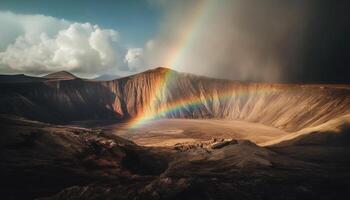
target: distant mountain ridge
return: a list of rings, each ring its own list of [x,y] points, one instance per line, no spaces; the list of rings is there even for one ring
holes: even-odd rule
[[[93,79],[93,80],[102,81],[107,81],[114,80],[122,77],[119,77],[121,76],[108,74],[104,74],[102,75],[101,75]]]
[[[49,81],[18,84],[0,84],[1,97],[0,102],[0,113],[16,115],[41,121],[64,123],[77,120],[106,119],[125,120],[148,113],[162,111],[156,116],[162,118],[209,118],[241,120],[260,123],[290,131],[297,131],[307,127],[320,125],[331,119],[350,113],[350,86],[335,87],[328,85],[309,85],[254,83],[248,83],[204,77],[179,72],[165,68],[157,68],[133,75],[110,81],[94,81],[75,78],[66,73],[58,73]],[[164,88],[159,93],[159,87],[163,84]]]
[[[66,71],[61,71],[57,72],[51,73],[50,74],[43,76],[43,78],[52,79],[58,79],[69,80],[78,78],[78,77],[71,73]]]

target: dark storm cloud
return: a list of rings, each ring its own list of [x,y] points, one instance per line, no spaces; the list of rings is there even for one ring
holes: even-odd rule
[[[305,32],[306,33],[303,45],[300,67],[300,71],[292,77],[292,81],[324,82],[345,83],[350,83],[350,10],[349,12],[350,2],[345,0],[337,1],[315,1],[313,6],[315,11],[309,20]]]
[[[235,79],[240,79],[256,81],[285,81],[294,76],[290,73],[298,73],[302,54],[308,20],[314,11],[313,6],[309,1],[290,1],[268,0],[263,1],[255,0],[237,0],[230,4],[232,12],[227,19],[231,25],[225,25],[232,29],[236,34],[231,34],[227,40],[230,45],[226,51],[234,55],[224,55],[228,57],[222,60],[222,69],[216,71],[219,77],[228,78],[233,75]]]
[[[175,69],[212,76],[241,80],[291,82],[350,82],[349,73],[349,39],[350,35],[349,28],[349,5],[348,1],[292,0],[224,0],[220,1],[210,1],[210,10],[208,15],[201,23],[200,33],[196,34],[187,53]],[[195,3],[200,1],[168,1],[170,6],[166,6],[166,1],[162,0],[162,4],[165,9],[166,16],[163,21],[163,26],[158,36],[152,42],[153,49],[157,49],[156,54],[158,61],[162,52],[165,52],[174,39],[187,22]],[[157,65],[162,62],[153,62],[151,55],[148,59],[150,65]]]
[[[250,50],[253,54],[252,57],[261,68],[268,73],[272,69],[269,69],[269,61],[276,63],[276,67],[279,74],[278,81],[287,82],[350,82],[350,28],[350,16],[349,11],[350,5],[349,1],[329,1],[325,0],[305,1],[282,1],[266,0],[264,1],[240,1],[238,16],[231,16],[240,18],[239,24],[242,29],[248,35],[249,41],[255,44]],[[249,79],[258,80],[262,77],[253,77]],[[235,69],[228,62],[228,68]],[[267,80],[272,80],[267,75]]]

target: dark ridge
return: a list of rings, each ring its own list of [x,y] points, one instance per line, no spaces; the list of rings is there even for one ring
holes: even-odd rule
[[[45,78],[39,77],[35,77],[29,76],[22,74],[17,74],[15,75],[0,75],[0,83],[21,83],[36,82],[46,80]]]

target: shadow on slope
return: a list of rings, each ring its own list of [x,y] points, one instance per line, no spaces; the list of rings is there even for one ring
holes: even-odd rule
[[[0,174],[2,178],[0,182],[0,191],[2,199],[32,199],[40,197],[46,197],[51,200],[85,199],[89,200],[106,199],[243,199],[321,199],[345,198],[348,194],[350,183],[349,165],[343,163],[326,160],[318,155],[302,156],[307,154],[305,147],[312,147],[316,145],[289,145],[282,147],[261,147],[247,140],[217,139],[192,143],[182,143],[175,145],[173,149],[167,148],[144,148],[122,138],[96,130],[66,126],[61,126],[26,120],[22,118],[0,115],[0,126],[2,133],[0,137]],[[295,146],[304,148],[299,155],[292,150]],[[343,160],[348,160],[343,154],[339,154]],[[323,144],[318,144],[319,148],[325,148]],[[345,142],[340,146],[346,146]]]
[[[281,155],[272,150],[257,146],[253,143],[246,140],[232,140],[225,139],[219,140],[195,143],[185,143],[176,145],[174,150],[167,153],[171,158],[168,169],[151,182],[145,183],[135,191],[126,195],[121,190],[122,186],[115,184],[104,185],[102,184],[92,184],[82,187],[76,186],[68,188],[53,196],[45,199],[52,200],[75,199],[153,199],[209,199],[294,199],[326,199],[343,198],[347,196],[349,184],[349,171],[345,172],[330,171],[317,164],[289,157],[288,155]]]
[[[346,170],[350,165],[350,115],[344,115],[344,116],[334,119],[315,127],[307,128],[266,143],[264,145],[273,150],[293,157],[327,165],[331,168],[334,168]]]
[[[138,146],[131,142],[113,135],[107,135],[97,130],[54,125],[1,115],[0,118],[0,128],[1,132],[0,137],[0,187],[1,199],[30,199],[54,194],[66,187],[77,185],[88,184],[92,182],[113,182],[127,185],[134,184],[137,180],[138,176],[142,175],[146,181],[148,177],[160,174],[167,168],[167,162],[161,155],[149,150]],[[136,181],[130,181],[133,175]]]
[[[53,123],[62,123],[79,120],[106,119],[112,119],[116,120],[121,119],[121,113],[115,112],[114,108],[114,104],[117,97],[109,88],[97,82],[90,82],[79,79],[75,79],[71,80],[59,80],[38,82],[11,84],[0,84],[0,113],[21,116],[30,119]]]

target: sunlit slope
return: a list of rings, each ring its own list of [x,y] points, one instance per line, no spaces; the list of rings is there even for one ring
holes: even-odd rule
[[[245,83],[204,77],[181,73],[164,68],[158,68],[132,76],[114,80],[96,82],[79,79],[69,80],[47,81],[22,84],[0,84],[1,95],[0,100],[0,113],[12,114],[44,121],[68,121],[92,119],[133,119],[136,124],[154,118],[201,118],[230,119],[256,122],[290,131],[295,131],[308,127],[319,125],[337,117],[350,113],[350,87],[346,86],[269,84],[259,83]]]
[[[320,145],[343,146],[343,145],[350,146],[350,114],[348,114],[335,119],[334,119],[322,124],[315,127],[306,128],[279,138],[262,144],[264,146],[270,146],[281,147],[285,146],[306,145]]]
[[[350,112],[350,90],[346,87],[339,88],[334,86],[306,85],[267,84],[259,83],[243,83],[209,78],[172,72],[171,76],[166,78],[166,84],[161,92],[154,92],[164,81],[165,77],[169,72],[165,69],[149,71],[129,78],[120,80],[122,83],[123,93],[121,101],[125,102],[128,113],[132,116],[140,116],[144,118],[151,117],[186,118],[220,118],[240,120],[256,122],[281,128],[292,131],[301,129],[305,127],[318,125],[334,118]],[[148,108],[151,104],[155,108]],[[121,104],[116,110],[120,110]],[[154,109],[150,112],[146,109]]]

